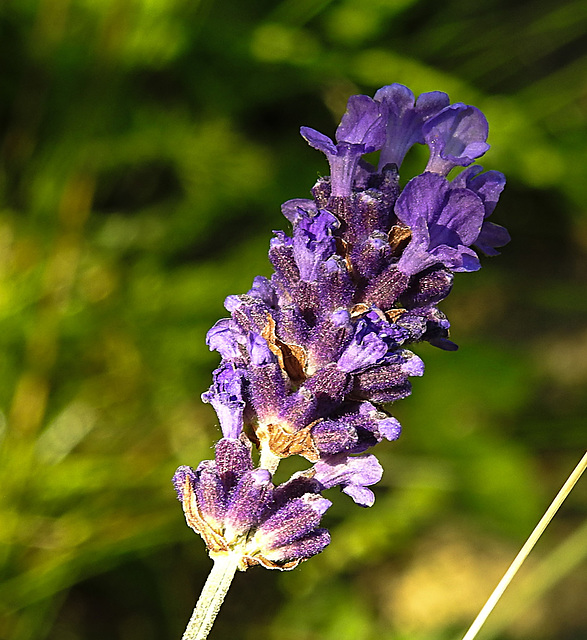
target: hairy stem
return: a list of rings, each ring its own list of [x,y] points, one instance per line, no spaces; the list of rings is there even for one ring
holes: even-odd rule
[[[238,566],[239,556],[231,554],[216,557],[212,568],[181,640],[205,640],[209,633],[232,581]]]

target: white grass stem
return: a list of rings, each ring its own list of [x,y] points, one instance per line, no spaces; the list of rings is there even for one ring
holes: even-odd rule
[[[485,604],[462,640],[470,640],[474,639],[515,575],[560,507],[587,467],[587,453],[585,453],[535,528]]]
[[[216,557],[212,568],[181,640],[206,640],[232,581],[238,566],[239,556],[230,554]]]
[[[534,604],[562,579],[587,559],[587,521],[563,541],[531,570],[526,574],[510,597],[500,608],[499,614],[489,619],[484,626],[484,635],[491,637],[496,637],[515,622],[526,609]]]

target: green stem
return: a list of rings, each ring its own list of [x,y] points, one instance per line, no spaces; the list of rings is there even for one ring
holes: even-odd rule
[[[181,640],[205,640],[209,633],[232,581],[238,566],[239,556],[235,554],[214,557],[214,564],[195,607],[190,620],[183,635]]]

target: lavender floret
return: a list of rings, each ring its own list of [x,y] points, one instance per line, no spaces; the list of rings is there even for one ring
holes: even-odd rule
[[[396,204],[395,210],[399,221],[410,228],[412,233],[411,240],[398,262],[398,268],[407,275],[414,275],[435,264],[441,264],[453,272],[464,271],[473,271],[480,268],[478,257],[470,247],[478,239],[485,214],[485,210],[482,199],[469,189],[456,187],[443,177],[430,173],[425,173],[412,179],[405,187]]]
[[[332,196],[347,197],[351,195],[354,179],[354,175],[362,155],[381,149],[385,139],[385,122],[380,104],[367,96],[359,95],[349,98],[347,109],[336,132],[336,145],[331,139],[315,130],[308,127],[302,127],[300,131],[302,135],[311,146],[325,153],[329,161],[331,173]]]
[[[510,240],[506,229],[489,221],[506,182],[503,174],[472,164],[487,151],[488,122],[477,107],[451,102],[444,92],[427,92],[416,98],[408,88],[395,83],[379,90],[374,97],[352,96],[333,140],[311,128],[301,127],[302,136],[329,159],[330,175],[317,181],[310,198],[289,200],[281,209],[292,231],[276,231],[268,253],[275,272],[268,278],[257,276],[247,294],[229,296],[224,303],[231,316],[218,321],[208,332],[207,343],[222,359],[209,390],[201,396],[215,408],[223,435],[216,447],[215,459],[202,462],[197,468],[179,467],[174,482],[189,525],[204,538],[212,557],[235,553],[241,570],[258,563],[268,568],[289,569],[323,550],[331,538],[319,522],[331,503],[321,493],[337,487],[363,507],[372,506],[375,496],[369,487],[379,482],[384,469],[369,450],[380,442],[398,439],[402,427],[389,412],[391,403],[411,395],[411,379],[424,374],[424,361],[412,351],[422,342],[450,351],[458,348],[449,338],[450,323],[438,306],[450,293],[456,272],[476,271],[481,265],[477,251],[490,256]],[[413,144],[427,144],[431,157],[424,171],[400,187],[398,169]],[[276,487],[272,477],[281,459],[295,455],[306,459],[306,469]],[[368,164],[362,156],[381,149],[378,169]],[[466,167],[451,180],[448,176],[455,167]],[[252,447],[258,449],[259,463],[253,464]]]
[[[238,439],[223,439],[216,446],[216,461],[203,461],[195,471],[189,467],[179,467],[173,479],[179,499],[182,503],[188,525],[203,537],[212,557],[230,553],[238,556],[241,570],[257,564],[276,569],[292,569],[302,560],[318,553],[329,543],[329,533],[318,527],[320,518],[332,503],[316,494],[321,486],[318,482],[307,481],[302,486],[294,480],[275,488],[268,470],[260,468],[253,469],[250,449]]]
[[[447,107],[423,125],[422,130],[426,143],[430,149],[431,155],[426,170],[446,176],[455,166],[468,166],[485,153],[490,148],[486,141],[488,134],[488,124],[482,112],[473,106],[457,103]]]
[[[382,168],[391,162],[400,167],[406,154],[413,145],[417,143],[421,144],[425,142],[422,129],[425,122],[450,104],[448,95],[442,92],[433,92],[421,94],[416,101],[411,89],[399,84],[394,84],[381,88],[375,95],[375,100],[383,105],[386,116],[386,140],[380,156],[379,167]]]

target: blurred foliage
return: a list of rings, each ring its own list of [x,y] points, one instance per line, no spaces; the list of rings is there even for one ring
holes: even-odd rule
[[[374,508],[363,511],[335,492],[327,521],[334,540],[327,551],[290,574],[253,569],[237,578],[210,638],[304,640],[440,640],[459,637],[583,451],[587,406],[587,1],[549,1],[381,0],[4,0],[0,7],[2,74],[0,81],[0,566],[1,640],[142,640],[179,638],[210,564],[200,540],[187,529],[169,483],[176,466],[208,459],[218,434],[214,412],[200,401],[218,358],[204,346],[205,331],[222,315],[225,295],[247,291],[254,275],[271,271],[265,256],[271,229],[284,226],[278,207],[286,199],[305,196],[327,163],[297,136],[300,124],[331,133],[349,95],[398,81],[418,92],[439,89],[482,108],[490,120],[492,148],[483,165],[506,172],[509,184],[494,218],[510,227],[513,243],[483,271],[460,278],[445,305],[460,352],[442,353],[422,345],[428,373],[414,384],[414,395],[393,408],[405,427],[401,442],[378,449],[386,470]],[[574,492],[535,553],[518,588],[505,595],[511,611],[491,638],[579,640],[587,634],[584,518],[587,502],[584,481]],[[421,171],[422,154],[414,150],[403,176]]]

